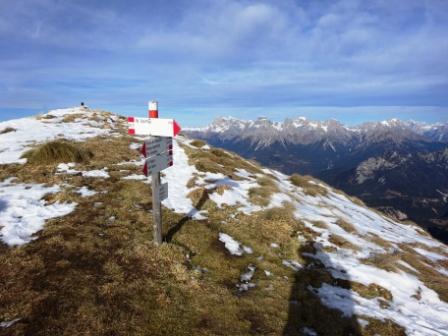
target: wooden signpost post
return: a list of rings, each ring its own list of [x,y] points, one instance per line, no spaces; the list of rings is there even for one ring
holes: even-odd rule
[[[161,184],[160,171],[173,166],[173,142],[172,138],[178,134],[181,129],[175,120],[171,119],[158,119],[158,105],[157,101],[151,101],[149,104],[148,118],[144,118],[128,117],[128,134],[133,135],[146,135],[151,137],[145,140],[140,151],[142,155],[146,158],[143,171],[146,176],[151,176],[152,184],[153,220],[154,234],[154,242],[159,246],[162,242],[162,227],[161,202],[168,197],[168,183]]]

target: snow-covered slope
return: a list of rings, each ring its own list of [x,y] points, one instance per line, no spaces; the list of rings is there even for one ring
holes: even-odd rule
[[[34,144],[44,142],[51,139],[62,138],[73,140],[84,140],[91,137],[110,134],[113,130],[114,124],[116,120],[116,116],[110,116],[109,119],[101,119],[97,118],[97,112],[82,108],[69,108],[65,109],[53,110],[40,116],[23,118],[4,122],[0,122],[0,164],[15,163],[24,163],[27,159],[22,159],[21,155]],[[3,130],[10,130],[2,134]]]
[[[448,304],[440,299],[436,292],[427,287],[419,278],[418,271],[402,260],[397,260],[397,271],[388,271],[365,261],[378,255],[393,256],[400,253],[402,247],[408,248],[423,256],[440,274],[447,275],[448,250],[446,246],[425,234],[417,226],[395,222],[361,205],[356,204],[348,197],[319,182],[311,181],[325,190],[325,195],[309,196],[305,190],[292,184],[288,176],[273,170],[265,169],[259,174],[252,174],[244,170],[237,170],[238,180],[234,180],[222,174],[199,172],[184,160],[175,160],[179,165],[174,169],[167,171],[166,175],[171,185],[177,184],[186,185],[191,178],[197,178],[194,188],[201,187],[211,190],[210,199],[220,207],[226,205],[235,206],[235,214],[242,212],[246,214],[271,208],[282,207],[283,202],[294,209],[294,217],[317,234],[314,244],[318,252],[309,256],[327,265],[334,278],[353,281],[369,286],[375,284],[389,290],[393,298],[386,308],[378,298],[368,299],[361,296],[355,291],[326,284],[319,288],[309,288],[317,293],[325,305],[341,310],[346,316],[359,315],[380,319],[389,319],[404,327],[409,335],[448,335]],[[278,191],[271,195],[269,203],[265,206],[253,204],[250,199],[249,189],[258,186],[257,178],[272,176]],[[180,138],[175,149],[179,158],[185,155],[183,149],[178,145],[189,146],[189,140]],[[348,242],[347,247],[338,245],[331,240],[332,235],[341,237]],[[180,211],[176,193],[166,205]],[[213,190],[221,184],[229,187],[221,194]],[[293,239],[304,239],[300,232]],[[340,222],[345,223],[346,227],[341,227]],[[188,195],[188,189],[181,194]],[[377,242],[374,237],[382,237]],[[183,172],[180,176],[176,171]]]
[[[174,166],[162,172],[162,180],[169,183],[168,199],[163,202],[167,226],[177,216],[184,217],[168,230],[165,245],[182,250],[180,254],[153,247],[151,258],[142,268],[147,268],[163,259],[164,267],[174,264],[177,271],[167,279],[161,272],[150,281],[155,281],[154,289],[168,283],[182,293],[186,284],[203,289],[203,299],[216,294],[208,286],[219,286],[223,299],[238,297],[258,307],[261,311],[270,309],[261,301],[272,295],[272,305],[283,301],[291,307],[308,303],[302,300],[308,295],[317,298],[322,305],[339,315],[342,320],[359,324],[358,334],[374,335],[378,325],[394,326],[384,335],[400,335],[400,329],[408,335],[448,335],[448,304],[446,298],[448,267],[448,248],[411,223],[398,223],[368,208],[360,202],[314,179],[297,176],[291,177],[274,170],[263,168],[232,153],[214,148],[179,135],[174,143]],[[33,247],[30,253],[37,253],[45,240],[35,239],[43,236],[58,247],[62,256],[72,247],[77,255],[67,269],[78,267],[77,261],[86,258],[76,244],[87,244],[89,259],[96,255],[95,248],[113,239],[115,245],[109,247],[108,254],[117,245],[117,260],[148,250],[148,232],[125,247],[117,241],[129,239],[136,231],[150,228],[147,210],[149,200],[142,201],[137,195],[147,195],[148,180],[139,173],[143,160],[138,158],[135,150],[142,139],[125,136],[123,119],[113,116],[94,122],[90,112],[71,109],[49,112],[56,118],[39,120],[28,118],[2,123],[0,127],[12,127],[17,130],[0,135],[0,170],[0,221],[2,241],[10,246],[5,252],[17,245]],[[37,167],[35,175],[22,175],[27,165],[18,166],[10,163],[24,163],[21,154],[33,143],[59,137],[80,140],[106,134],[114,136],[90,145],[96,156],[89,165],[66,162],[53,167]],[[1,328],[17,328],[34,319],[40,319],[11,299],[0,313]],[[308,281],[303,276],[317,269],[322,278],[305,284],[306,294],[292,291],[289,299],[282,296],[294,278]],[[269,316],[275,322],[269,334],[278,334],[286,315],[278,311],[270,311]],[[300,329],[304,334],[319,334],[320,325],[303,319]],[[133,273],[120,277],[118,266],[106,265],[114,272],[113,281],[145,278]],[[176,305],[178,297],[167,289],[169,306],[195,310],[197,306],[185,306],[187,301]],[[212,280],[231,269],[230,276],[240,273],[234,280]],[[46,227],[45,220],[64,215],[64,220],[52,222],[51,230]],[[181,237],[187,237],[191,230],[195,237],[189,248]],[[106,291],[117,291],[118,285],[100,289]],[[198,322],[199,328],[212,328],[205,322]],[[119,230],[119,236],[113,236],[109,230]],[[74,239],[68,246],[62,245],[64,240]],[[146,295],[130,291],[130,297]],[[101,239],[95,243],[83,243],[90,239]],[[174,243],[171,238],[177,234],[180,240]],[[88,234],[78,233],[89,226]],[[78,113],[74,121],[66,117]],[[262,330],[255,330],[253,334],[263,334]],[[186,258],[175,262],[173,258]],[[5,258],[17,257],[7,254]]]

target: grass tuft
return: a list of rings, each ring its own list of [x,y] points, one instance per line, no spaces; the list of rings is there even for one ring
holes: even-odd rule
[[[83,114],[79,113],[71,113],[73,114],[69,114],[65,115],[62,121],[62,122],[67,123],[74,122],[76,119],[81,118],[84,116]]]
[[[83,149],[76,143],[65,140],[54,140],[41,145],[24,153],[21,157],[27,159],[29,164],[34,164],[38,165],[43,164],[51,164],[67,162],[74,162],[81,163],[89,161],[93,155],[91,152]]]
[[[266,176],[262,176],[257,178],[257,182],[261,187],[254,187],[249,190],[249,198],[251,202],[257,205],[263,206],[267,206],[269,205],[272,194],[279,191],[277,186],[273,179]]]
[[[56,116],[49,114],[41,114],[43,115],[39,115],[35,118],[38,120],[48,120],[57,118]]]
[[[305,193],[311,196],[315,197],[319,195],[326,196],[328,193],[327,189],[321,186],[316,183],[313,183],[314,181],[312,177],[308,176],[303,176],[298,174],[294,174],[290,176],[290,180],[292,184],[303,189]]]
[[[331,234],[329,238],[329,241],[337,246],[342,248],[349,249],[356,251],[360,251],[360,247],[350,242],[341,236],[336,234]]]
[[[361,260],[363,263],[373,265],[379,268],[386,270],[386,271],[395,272],[397,271],[397,267],[396,262],[401,259],[400,253],[399,252],[395,250],[394,252],[390,253],[377,253],[373,254],[367,258]]]
[[[357,231],[354,226],[350,223],[342,219],[339,219],[336,224],[338,225],[344,230],[349,233],[353,233],[357,232]]]
[[[16,130],[16,129],[11,127],[7,127],[2,130],[0,130],[0,134],[4,134],[12,132],[15,132]]]
[[[202,140],[194,140],[189,144],[191,145],[198,148],[201,148],[207,144]]]

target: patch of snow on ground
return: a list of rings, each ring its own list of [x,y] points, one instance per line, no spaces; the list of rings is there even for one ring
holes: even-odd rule
[[[236,286],[240,292],[244,292],[250,290],[248,289],[253,288],[256,286],[255,284],[250,282],[252,279],[254,275],[257,267],[251,264],[250,265],[249,264],[245,273],[241,274],[240,279],[240,283]]]
[[[295,206],[294,216],[320,235],[315,240],[315,245],[319,251],[315,254],[306,254],[320,260],[332,274],[336,278],[359,282],[365,285],[376,284],[389,290],[393,297],[388,308],[382,307],[378,299],[367,299],[350,290],[325,284],[320,289],[311,289],[320,297],[322,302],[330,307],[338,309],[348,316],[353,314],[369,316],[379,319],[390,319],[404,327],[409,335],[448,335],[448,304],[440,300],[436,292],[428,288],[418,277],[403,271],[389,272],[374,266],[363,263],[361,259],[380,253],[391,253],[399,249],[398,243],[416,243],[431,247],[438,247],[443,251],[447,251],[446,246],[430,237],[421,235],[416,227],[395,222],[369,209],[354,203],[345,196],[335,192],[327,187],[328,194],[312,197],[302,193],[300,189],[291,184],[288,176],[266,168],[265,172],[273,175],[279,179],[278,185],[281,193],[286,193],[291,196],[291,203]],[[320,252],[319,247],[335,245],[328,241],[332,234],[340,235],[346,240],[359,247],[359,252],[337,246],[337,250],[333,252]],[[441,254],[430,252],[420,248],[417,252],[436,262],[446,258]],[[393,247],[390,251],[369,239],[369,235],[375,235],[387,241]],[[348,232],[337,223],[340,218],[353,226],[356,232]],[[325,223],[325,228],[313,224],[316,220]],[[293,268],[290,260],[284,260],[283,265]],[[448,272],[445,268],[440,267],[439,272]],[[420,292],[420,301],[415,296],[416,292]],[[412,272],[412,268],[405,265]]]
[[[187,187],[188,181],[192,178],[194,173],[197,173],[196,168],[188,163],[188,157],[183,149],[179,146],[178,141],[184,141],[183,137],[179,137],[173,141],[173,166],[163,171],[165,176],[162,179],[162,183],[168,182],[168,198],[161,203],[166,207],[171,209],[178,213],[183,213],[195,219],[204,219],[205,217],[194,207],[192,202],[188,195],[192,190]]]
[[[0,183],[0,237],[2,241],[11,246],[24,244],[29,242],[33,239],[32,235],[43,228],[46,219],[57,217],[64,216],[73,211],[77,203],[60,203],[48,204],[41,198],[50,193],[57,193],[60,189],[58,186],[46,187],[40,184],[11,184],[12,178]]]
[[[245,253],[251,254],[252,253],[252,249],[250,247],[244,246],[238,241],[229,235],[224,233],[219,233],[219,240],[224,243],[225,247],[229,252],[231,254],[237,256],[241,256]]]
[[[434,262],[438,262],[444,260],[448,260],[448,259],[446,256],[436,253],[428,251],[424,249],[418,248],[414,248],[414,250],[418,252],[418,253]]]
[[[393,297],[389,308],[382,308],[377,298],[370,300],[361,297],[354,291],[328,285],[323,285],[317,292],[323,303],[330,307],[339,309],[347,315],[353,314],[369,316],[380,319],[388,318],[406,328],[409,335],[444,335],[437,332],[432,333],[428,328],[428,323],[433,326],[435,330],[447,330],[448,324],[448,305],[439,299],[437,293],[427,287],[416,276],[403,272],[389,272],[371,265],[367,265],[360,262],[356,254],[352,253],[328,252],[317,252],[314,256],[322,262],[331,273],[333,277],[358,282],[365,285],[376,284],[389,290]],[[420,295],[420,300],[413,297],[418,291]]]
[[[57,166],[57,173],[73,174],[77,174],[81,172],[71,168],[74,168],[76,164],[74,163],[62,163]]]
[[[298,262],[294,260],[283,260],[282,263],[285,266],[292,269],[292,270],[297,271],[298,271],[304,267]]]
[[[84,177],[91,177],[106,178],[110,178],[109,174],[106,170],[108,168],[104,168],[100,170],[80,171],[75,169],[72,169],[77,165],[74,163],[62,163],[57,166],[57,173],[61,175],[61,173],[74,175],[75,174],[80,174]]]
[[[447,318],[448,310],[439,304],[433,307],[430,302],[425,302],[425,299],[417,300],[411,297],[406,297],[404,302],[397,302],[395,296],[390,308],[382,309],[379,298],[368,299],[361,296],[356,292],[351,290],[334,286],[327,284],[323,284],[319,289],[311,288],[309,289],[315,292],[326,306],[340,310],[345,316],[349,317],[354,314],[359,315],[369,316],[380,320],[389,319],[394,321],[405,328],[408,335],[448,335],[448,322]]]
[[[222,195],[216,192],[209,195],[209,198],[213,201],[220,207],[225,204],[231,206],[239,204],[241,207],[241,211],[245,213],[249,213],[263,209],[257,205],[253,205],[249,200],[249,191],[251,188],[258,187],[258,184],[254,178],[250,178],[243,180],[235,181],[221,174],[217,174],[205,173],[201,178],[199,182],[203,182],[211,180],[215,180],[213,184],[207,183],[212,188],[221,185],[228,185],[231,189],[225,189]],[[217,180],[216,175],[220,175]]]
[[[282,192],[271,194],[270,203],[265,207],[253,204],[249,198],[249,189],[260,187],[256,179],[257,177],[249,173],[243,169],[237,169],[236,175],[243,178],[242,180],[234,180],[222,174],[216,174],[208,173],[202,174],[198,180],[200,186],[202,182],[207,189],[212,189],[220,185],[228,185],[230,189],[226,189],[220,194],[216,192],[210,194],[208,197],[220,207],[224,205],[234,206],[238,204],[239,211],[248,214],[258,211],[278,207],[282,207],[284,202],[288,202],[293,201],[288,194]]]
[[[141,148],[142,144],[133,142],[134,143],[132,143],[129,145],[130,149],[135,150],[139,150]]]
[[[121,179],[128,180],[140,180],[146,182],[144,183],[149,183],[151,179],[142,174],[133,174],[124,177]]]
[[[117,163],[113,164],[117,166],[132,165],[141,166],[143,167],[145,161],[143,158],[138,160],[125,161]]]
[[[14,319],[10,321],[6,321],[0,322],[0,328],[1,328],[5,329],[10,327],[22,319],[18,318],[15,318],[17,319]]]
[[[65,109],[50,111],[49,114],[57,117],[53,119],[43,119],[39,120],[34,117],[30,117],[0,122],[0,130],[10,126],[17,131],[3,134],[0,134],[0,164],[21,163],[25,163],[26,159],[19,158],[25,151],[30,149],[33,144],[46,142],[58,138],[63,138],[71,140],[84,140],[87,138],[109,134],[110,130],[97,126],[93,127],[88,124],[88,119],[74,122],[62,122],[63,115],[77,113],[81,113],[85,114],[89,112],[80,108]]]
[[[100,170],[83,171],[82,174],[83,177],[87,177],[104,178],[109,178],[110,176],[108,172],[105,170],[108,168],[104,168]]]
[[[83,197],[89,197],[94,195],[98,193],[97,192],[93,190],[90,190],[88,187],[84,186],[77,190],[77,194],[78,193]]]
[[[303,335],[308,336],[318,336],[317,332],[316,332],[312,329],[308,327],[303,327],[302,330]]]

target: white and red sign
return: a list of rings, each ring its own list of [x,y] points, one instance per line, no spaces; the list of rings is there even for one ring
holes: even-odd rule
[[[140,153],[145,157],[149,157],[161,154],[162,153],[172,151],[173,147],[173,142],[171,137],[152,137],[152,138],[145,140],[140,150]]]
[[[146,176],[153,175],[163,170],[172,166],[173,164],[173,158],[172,151],[170,151],[161,154],[149,157],[146,159],[143,171]]]
[[[180,132],[181,128],[179,124],[173,119],[148,118],[128,117],[128,123],[129,125],[128,134],[133,135],[147,135],[151,136],[172,137],[176,136]]]

